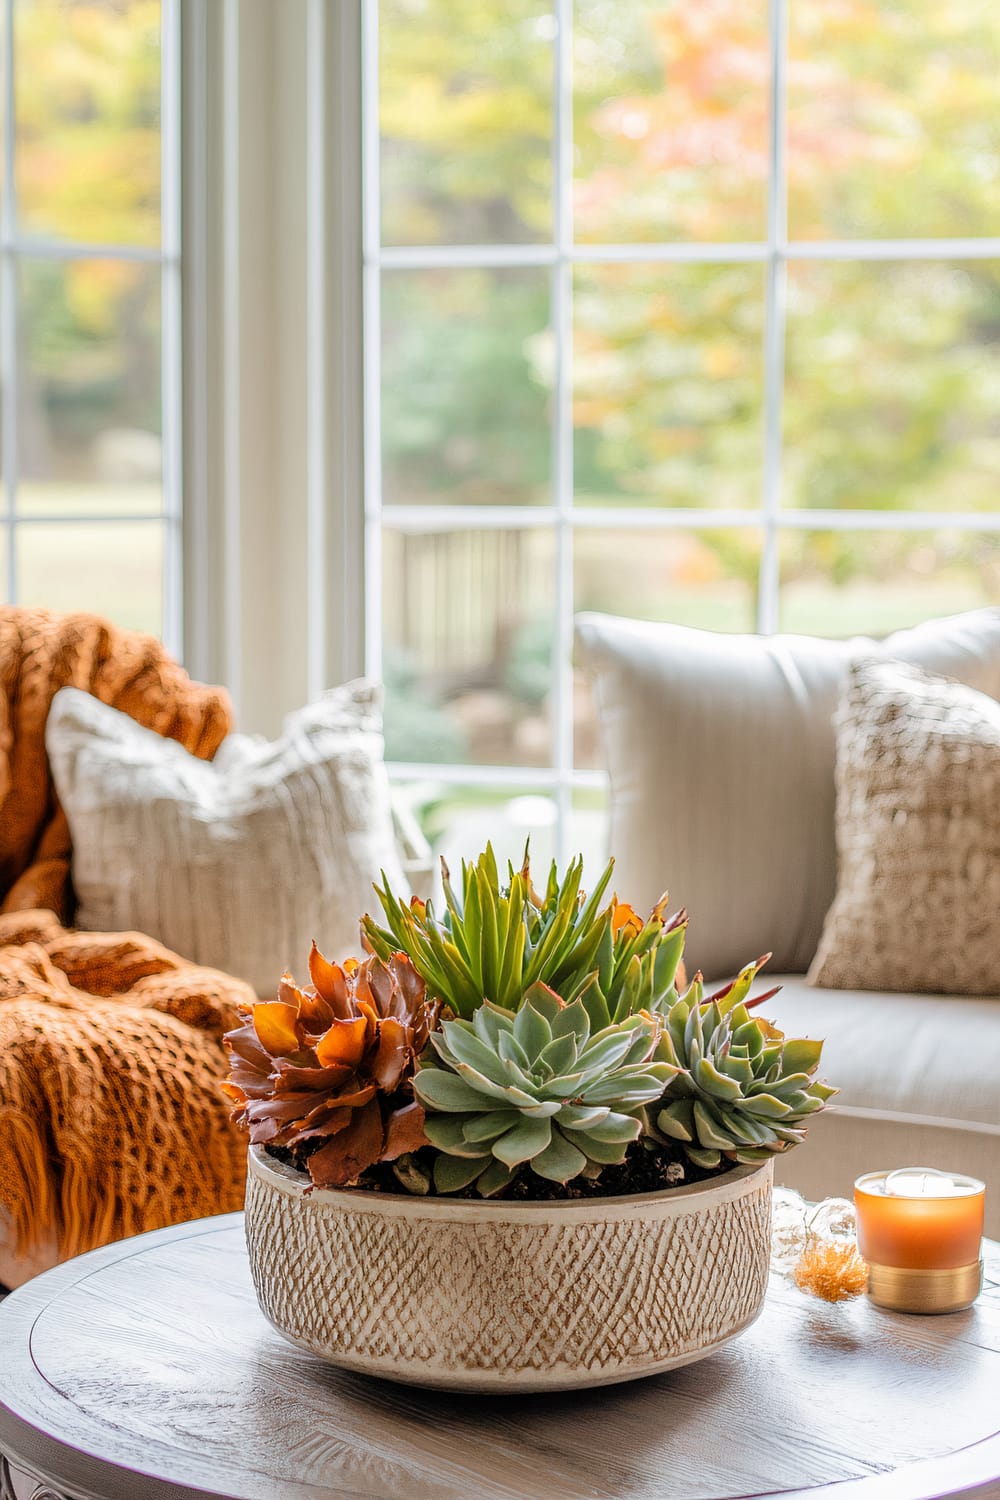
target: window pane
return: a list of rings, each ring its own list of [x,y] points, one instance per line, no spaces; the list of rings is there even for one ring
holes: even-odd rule
[[[591,889],[610,857],[609,840],[610,833],[608,793],[606,788],[578,788],[573,791],[569,820],[567,849],[570,856],[582,854],[584,859],[584,883],[586,889]]]
[[[379,8],[382,235],[385,244],[494,243],[537,241],[551,235],[551,137],[554,21],[550,7],[535,0],[483,0],[457,6],[452,0],[382,0]]]
[[[1000,113],[997,108],[997,82],[1000,75],[1000,7],[987,0],[790,0],[788,106],[789,226],[792,238],[960,237],[996,234],[1000,212]]]
[[[575,283],[574,381],[575,481],[578,502],[730,507],[757,506],[761,503],[764,277],[761,266],[665,266],[610,264],[577,268]]]
[[[548,275],[542,271],[441,270],[428,272],[391,272],[383,277],[382,336],[383,386],[383,497],[386,503],[546,504],[550,469],[549,390],[551,363]]]
[[[879,636],[931,617],[949,615],[984,605],[1000,603],[1000,537],[994,534],[971,534],[947,531],[911,533],[858,531],[784,532],[781,541],[781,571],[780,628],[785,631],[835,637],[861,633]]]
[[[28,515],[74,511],[155,514],[162,509],[161,475],[160,273],[158,267],[119,261],[91,260],[74,262],[26,261],[19,270],[21,362],[18,421],[19,509]]]
[[[1000,492],[1000,347],[996,332],[1000,315],[1000,261],[971,261],[960,263],[802,263],[789,267],[784,492],[786,504],[822,508],[954,511],[995,510]]]
[[[544,765],[551,759],[550,693],[553,627],[554,534],[548,529],[516,531],[455,531],[407,534],[386,529],[383,533],[383,672],[386,688],[385,729],[388,760]]]
[[[20,604],[45,606],[57,612],[86,611],[101,615],[124,627],[161,635],[163,626],[163,569],[164,523],[156,521],[113,523],[49,523],[24,521],[16,529],[18,595]]]
[[[15,0],[16,133],[15,138],[19,222],[24,230],[76,240],[112,244],[158,244],[160,236],[160,5],[157,0],[122,0],[97,5],[90,0]]]
[[[501,871],[508,861],[519,869],[523,857],[526,840],[530,839],[533,866],[539,871],[547,868],[555,850],[556,805],[551,793],[543,788],[455,784],[431,779],[423,784],[399,784],[394,795],[406,797],[436,856],[442,855],[453,873],[460,869],[461,861],[473,859],[491,842]]]
[[[577,0],[574,55],[575,233],[579,241],[613,242],[690,240],[707,242],[762,239],[766,231],[770,74],[767,0]]]
[[[762,536],[758,529],[683,531],[678,529],[640,530],[577,529],[574,536],[574,611],[592,610],[629,617],[663,621],[721,631],[743,632],[754,631]],[[582,674],[577,674],[574,695],[574,761],[578,767],[603,767],[596,710]]]

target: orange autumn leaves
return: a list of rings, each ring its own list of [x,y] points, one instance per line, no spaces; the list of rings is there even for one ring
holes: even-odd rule
[[[328,961],[313,944],[309,962],[311,985],[301,989],[288,973],[283,976],[276,1001],[259,1002],[242,1014],[243,1025],[225,1037],[231,1060],[230,1082],[223,1087],[236,1106],[233,1117],[248,1130],[252,1144],[294,1147],[320,1142],[301,1154],[301,1164],[318,1187],[338,1187],[347,1183],[378,1161],[390,1161],[425,1144],[423,1111],[408,1089],[414,1062],[437,1018],[438,1004],[425,1001],[425,986],[405,954],[395,954],[385,962],[374,956],[361,963],[350,959],[342,966]]]

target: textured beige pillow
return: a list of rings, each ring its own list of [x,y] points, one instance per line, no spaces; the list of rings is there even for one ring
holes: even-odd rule
[[[837,715],[836,828],[839,869],[837,890],[809,976],[810,983],[827,987],[981,995],[1000,994],[1000,702],[964,686],[896,662],[866,661],[854,665]]]
[[[286,719],[283,736],[273,744],[235,735],[221,747],[216,763],[205,763],[81,691],[64,688],[52,701],[46,741],[56,787],[71,828],[78,926],[95,930],[135,929],[154,937],[185,957],[244,978],[261,994],[271,995],[285,966],[303,971],[313,937],[332,958],[359,952],[358,918],[373,906],[372,884],[383,868],[396,888],[408,892],[394,842],[387,779],[382,761],[379,691],[362,681],[336,690]]]
[[[611,848],[617,858],[616,885],[622,896],[647,909],[665,887],[692,912],[688,955],[710,978],[723,977],[763,951],[774,950],[773,972],[804,973],[811,962],[836,888],[833,714],[852,658],[873,653],[910,661],[1000,698],[1000,609],[990,608],[900,631],[880,644],[864,639],[837,641],[794,636],[736,636],[587,614],[578,618],[577,639],[582,663],[592,679],[610,778]]]

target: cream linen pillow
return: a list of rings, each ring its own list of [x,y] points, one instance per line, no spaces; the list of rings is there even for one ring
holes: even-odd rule
[[[852,659],[872,652],[910,661],[1000,698],[1000,609],[990,608],[900,631],[880,644],[864,639],[837,641],[794,636],[737,636],[586,614],[577,620],[578,652],[593,683],[610,777],[611,849],[616,856],[616,885],[622,897],[647,909],[665,888],[691,911],[689,959],[710,977],[723,977],[763,951],[774,950],[773,972],[805,973],[815,952],[836,885],[833,715]]]
[[[979,995],[1000,993],[1000,703],[982,693],[896,662],[866,661],[854,665],[837,715],[836,812],[838,886],[808,981],[824,987]]]
[[[57,792],[68,818],[72,839],[78,926],[95,930],[135,929],[151,935],[185,957],[243,978],[260,994],[271,995],[284,968],[303,971],[313,937],[332,958],[358,952],[358,918],[373,905],[372,884],[383,868],[395,888],[408,892],[394,842],[387,778],[382,761],[379,690],[359,681],[335,690],[286,719],[282,737],[273,744],[235,735],[220,748],[217,764],[204,762],[84,693],[67,687],[54,696],[45,737]]]

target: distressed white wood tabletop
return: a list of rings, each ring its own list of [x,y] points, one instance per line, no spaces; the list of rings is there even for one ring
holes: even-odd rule
[[[96,1251],[31,1281],[0,1305],[0,1448],[15,1466],[47,1482],[24,1493],[84,1500],[183,1500],[213,1494],[247,1500],[710,1500],[774,1494],[832,1500],[925,1500],[942,1494],[1000,1498],[1000,1245],[987,1244],[987,1289],[973,1310],[945,1318],[908,1317],[880,1312],[865,1300],[830,1308],[773,1277],[761,1320],[720,1354],[667,1375],[588,1393],[530,1398],[479,1398],[436,1395],[338,1372],[281,1339],[258,1311],[247,1268],[240,1215],[166,1229]]]

